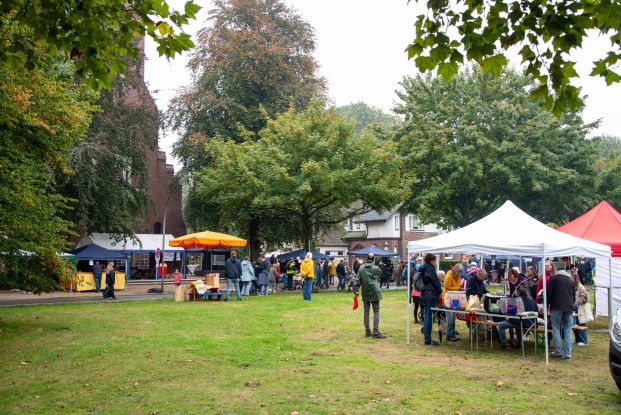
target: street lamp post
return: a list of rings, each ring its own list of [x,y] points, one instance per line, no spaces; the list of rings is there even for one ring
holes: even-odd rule
[[[166,225],[167,213],[168,205],[173,193],[177,190],[178,187],[188,180],[190,175],[184,176],[171,186],[167,199],[163,216],[162,227],[162,245],[160,258],[160,262],[159,266],[162,271],[161,280],[161,285],[160,290],[163,295],[164,291],[164,255],[165,245]]]

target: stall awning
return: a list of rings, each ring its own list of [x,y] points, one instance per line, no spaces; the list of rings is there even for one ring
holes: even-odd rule
[[[307,252],[304,248],[281,254],[277,256],[277,259],[284,259],[286,260],[291,259],[295,259],[299,257],[304,260]],[[318,259],[325,260],[330,258],[322,253],[316,251],[312,251],[313,257],[316,261]]]
[[[102,260],[106,261],[111,260],[124,260],[127,258],[125,256],[117,252],[109,250],[97,245],[93,244],[89,244],[68,252],[68,253],[76,256],[78,260]]]
[[[391,257],[398,256],[398,254],[393,252],[387,251],[380,248],[373,244],[366,247],[353,251],[349,251],[346,255],[353,256],[366,256],[371,253],[378,257]]]
[[[215,248],[244,247],[247,245],[247,241],[243,239],[234,236],[216,232],[208,231],[204,231],[183,236],[173,239],[168,242],[168,245],[172,247],[183,248]]]
[[[157,248],[162,249],[162,234],[135,234],[135,239],[127,238],[119,240],[111,234],[103,233],[93,233],[81,239],[78,247],[90,244],[95,244],[109,250],[115,251],[138,252],[154,252]],[[169,241],[175,239],[172,234],[166,234],[164,239],[165,245],[165,251],[169,252],[176,251],[182,252],[183,248],[172,248],[168,245]]]

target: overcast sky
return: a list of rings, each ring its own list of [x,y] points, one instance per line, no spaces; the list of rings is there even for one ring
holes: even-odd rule
[[[341,105],[361,101],[389,112],[393,108],[396,98],[395,91],[403,76],[417,74],[413,61],[408,61],[404,49],[414,36],[413,24],[421,9],[415,0],[408,5],[406,0],[287,0],[286,3],[296,9],[315,29],[317,46],[315,56],[320,66],[320,72],[328,81],[330,98],[334,104]],[[621,136],[621,106],[618,101],[621,96],[621,84],[607,87],[604,81],[588,76],[594,59],[604,54],[608,45],[605,39],[590,37],[573,59],[577,60],[577,69],[581,76],[579,83],[587,97],[584,115],[585,123],[601,119],[601,126],[595,133]],[[147,37],[145,74],[146,80],[160,110],[166,110],[169,101],[174,95],[177,88],[190,83],[190,76],[185,66],[188,58],[187,53],[170,61],[158,57],[154,44]],[[206,12],[211,6],[211,1],[196,0],[203,8],[194,22],[185,30],[193,35],[206,24]],[[178,137],[172,134],[160,137],[160,147],[169,153],[169,162],[173,161],[170,155],[171,146]],[[185,0],[168,0],[169,4],[178,9],[182,9]]]

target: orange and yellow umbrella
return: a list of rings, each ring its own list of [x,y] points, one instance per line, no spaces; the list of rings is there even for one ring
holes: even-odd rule
[[[243,247],[247,246],[247,240],[221,233],[209,231],[200,232],[186,235],[169,241],[169,246],[173,247],[192,248],[222,248]]]

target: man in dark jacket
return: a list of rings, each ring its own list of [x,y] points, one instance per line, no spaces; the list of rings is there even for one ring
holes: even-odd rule
[[[440,294],[442,291],[442,287],[436,273],[436,256],[432,254],[427,254],[424,259],[424,264],[421,271],[424,284],[425,287],[421,294],[421,298],[423,302],[424,309],[423,324],[424,344],[437,346],[439,343],[432,340],[431,331],[432,333],[432,307],[437,307]]]
[[[550,311],[550,315],[552,326],[552,335],[554,343],[554,350],[551,354],[552,357],[571,359],[572,345],[573,308],[575,300],[575,288],[573,280],[566,271],[560,270],[548,280],[547,287],[547,301]],[[561,328],[563,332],[563,344],[561,341]]]
[[[380,339],[386,338],[383,334],[379,332],[379,323],[380,301],[382,297],[379,284],[381,276],[381,271],[374,263],[374,254],[369,253],[367,261],[364,265],[360,267],[354,285],[354,293],[357,298],[360,287],[362,290],[362,297],[364,305],[364,324],[366,332],[366,337],[372,337]],[[371,305],[372,306],[374,315],[373,326],[373,332],[370,331],[369,317]]]
[[[336,267],[336,273],[339,281],[338,284],[337,289],[342,291],[345,287],[345,281],[346,275],[345,266],[343,262],[343,260],[339,260],[339,262],[337,266]]]
[[[485,286],[485,279],[487,272],[483,269],[479,269],[472,275],[471,275],[467,281],[466,290],[466,296],[477,295],[480,300],[482,296],[488,292]]]
[[[95,284],[97,294],[98,293],[99,293],[101,289],[102,269],[102,265],[97,261],[96,261],[93,266],[93,273]]]
[[[225,265],[226,291],[225,301],[229,301],[230,297],[230,288],[231,284],[234,284],[237,297],[238,301],[241,301],[241,297],[240,286],[239,282],[242,272],[241,262],[236,258],[236,251],[231,251],[230,258],[226,260]]]

